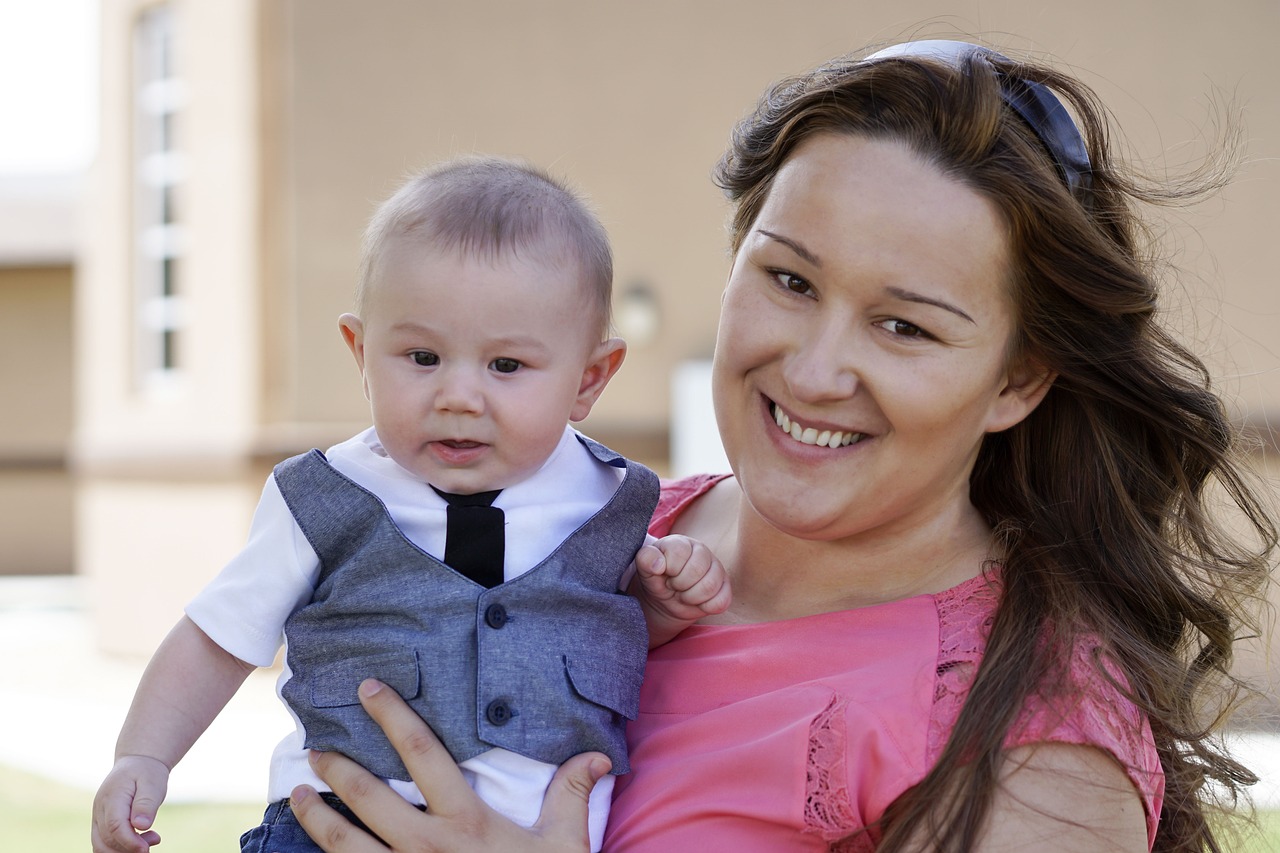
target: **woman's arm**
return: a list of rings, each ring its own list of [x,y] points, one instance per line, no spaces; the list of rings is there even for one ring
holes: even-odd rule
[[[318,775],[395,851],[422,853],[452,851],[529,851],[533,853],[578,853],[589,849],[587,825],[588,799],[594,784],[609,771],[609,759],[598,753],[584,753],[569,760],[558,771],[548,789],[539,821],[530,829],[521,828],[487,806],[469,788],[455,762],[428,727],[395,692],[370,679],[361,685],[359,693],[362,704],[383,729],[429,804],[429,812],[420,812],[358,764],[337,753],[312,753],[312,765]],[[311,787],[300,786],[292,792],[292,807],[300,823],[326,853],[384,853],[388,849],[329,808]]]

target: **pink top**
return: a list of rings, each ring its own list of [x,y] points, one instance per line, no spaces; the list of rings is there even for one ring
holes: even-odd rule
[[[876,822],[897,797],[921,780],[940,754],[965,698],[968,681],[981,657],[999,590],[982,575],[947,591],[868,607],[776,622],[726,626],[694,626],[650,654],[638,719],[627,727],[633,773],[618,780],[605,846],[610,851],[732,850],[736,851],[873,850],[876,835],[860,835],[832,848],[832,844]],[[1149,844],[1153,840],[1163,795],[1163,777],[1147,719],[1088,664],[1093,649],[1081,648],[1072,663],[1071,676],[1080,686],[1068,708],[1032,699],[1006,741],[1009,747],[1047,741],[1101,747],[1125,767],[1146,808]],[[664,536],[687,505],[725,476],[700,476],[666,484],[649,530]]]

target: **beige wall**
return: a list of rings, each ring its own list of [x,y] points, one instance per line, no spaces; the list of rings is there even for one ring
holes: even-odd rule
[[[72,270],[68,264],[37,267],[0,267],[0,398],[4,414],[0,416],[0,543],[0,575],[66,573],[72,570],[72,486],[65,462],[72,423],[71,362],[72,343],[71,320]]]

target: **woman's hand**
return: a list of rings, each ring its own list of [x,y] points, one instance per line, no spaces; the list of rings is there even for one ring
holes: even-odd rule
[[[396,694],[377,681],[367,679],[359,689],[360,700],[373,719],[383,728],[429,805],[429,812],[420,812],[360,765],[337,753],[312,753],[312,768],[356,814],[394,850],[403,853],[443,853],[447,851],[524,851],[554,853],[589,851],[587,823],[588,799],[594,784],[610,770],[608,758],[598,753],[586,753],[573,757],[558,770],[547,791],[539,821],[529,829],[518,826],[483,803],[467,785],[456,763],[423,721]],[[384,853],[388,849],[327,806],[310,786],[300,786],[292,792],[292,809],[303,827],[326,853]]]

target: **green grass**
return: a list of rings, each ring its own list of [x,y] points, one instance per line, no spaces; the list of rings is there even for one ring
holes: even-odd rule
[[[91,793],[6,768],[0,768],[0,851],[7,853],[34,853],[41,850],[50,853],[78,853],[89,850]],[[238,835],[260,821],[263,804],[229,805],[168,804],[162,808],[156,828],[164,842],[158,850],[174,853],[231,853],[238,850]],[[1235,853],[1275,853],[1280,850],[1280,811],[1259,812],[1260,833],[1245,839],[1234,849]]]
[[[81,853],[90,849],[90,816],[93,794],[8,768],[0,768],[0,850],[10,853]],[[229,805],[166,804],[162,807],[156,827],[164,842],[156,850],[174,853],[230,853],[239,849],[238,839],[241,833],[260,822],[264,804]]]
[[[1275,853],[1280,850],[1280,811],[1259,811],[1258,816],[1258,831],[1244,838],[1236,849],[1240,853]]]

